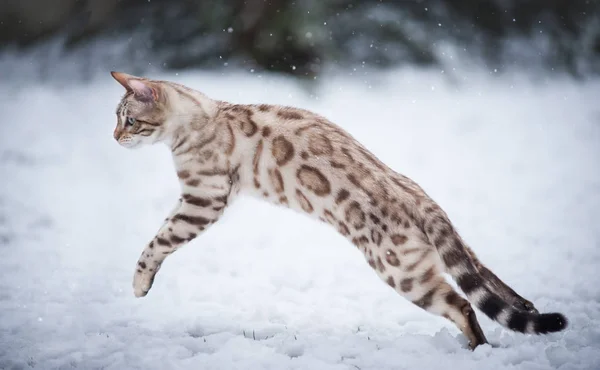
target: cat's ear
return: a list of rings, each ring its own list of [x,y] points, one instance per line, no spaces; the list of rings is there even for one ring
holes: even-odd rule
[[[137,77],[123,73],[114,71],[110,74],[128,91],[134,93],[135,98],[141,101],[148,102],[158,101],[158,91],[152,86],[147,82]]]
[[[111,71],[111,74],[114,79],[118,82],[128,91],[132,91],[132,90],[129,84],[129,81],[135,79],[136,77],[125,73],[119,72]]]
[[[135,99],[146,102],[156,102],[158,99],[158,95],[156,90],[146,82],[137,79],[129,80],[129,85],[131,89],[134,93]]]

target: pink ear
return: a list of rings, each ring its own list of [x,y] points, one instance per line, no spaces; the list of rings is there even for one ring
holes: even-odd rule
[[[128,81],[136,77],[132,76],[125,73],[112,71],[111,74],[116,81],[117,81],[125,88],[129,91],[131,91]]]
[[[132,79],[127,82],[129,82],[129,86],[134,93],[136,98],[141,101],[152,101],[156,100],[156,95],[154,89],[144,82],[136,79]]]
[[[128,91],[133,92],[135,96],[138,100],[148,102],[156,100],[158,96],[156,91],[147,83],[138,77],[130,75],[120,72],[114,72],[114,71],[110,74]]]

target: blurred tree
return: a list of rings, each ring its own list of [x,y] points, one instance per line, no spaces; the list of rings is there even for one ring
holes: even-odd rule
[[[0,49],[10,47],[21,49],[37,45],[51,38],[64,38],[64,51],[74,53],[93,48],[95,55],[102,56],[103,50],[96,46],[99,40],[126,40],[127,49],[117,57],[140,69],[149,64],[169,69],[208,68],[227,64],[309,77],[318,75],[325,63],[344,67],[366,64],[372,67],[386,67],[403,64],[432,65],[444,63],[440,51],[441,45],[453,45],[500,68],[513,64],[542,64],[545,68],[566,70],[575,76],[600,72],[600,0],[267,0],[21,0],[1,0],[0,5]]]

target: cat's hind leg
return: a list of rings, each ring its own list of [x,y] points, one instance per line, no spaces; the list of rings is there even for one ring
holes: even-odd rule
[[[401,250],[378,250],[384,254],[368,259],[371,265],[382,279],[398,293],[414,304],[430,313],[444,317],[452,321],[467,338],[471,349],[488,342],[477,320],[475,312],[469,302],[458,294],[444,278],[437,254],[431,247],[424,245],[422,249],[410,248],[410,255],[403,255]]]

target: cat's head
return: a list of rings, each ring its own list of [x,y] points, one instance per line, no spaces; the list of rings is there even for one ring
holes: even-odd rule
[[[127,148],[136,148],[148,144],[152,144],[163,140],[168,133],[169,108],[166,88],[159,82],[118,72],[111,72],[112,76],[127,90],[116,110],[117,122],[113,135],[119,144]]]

